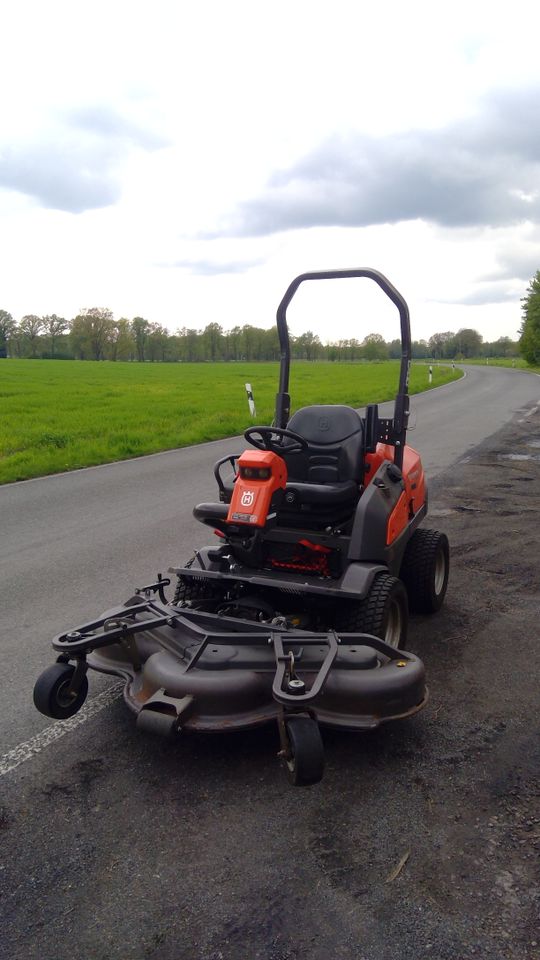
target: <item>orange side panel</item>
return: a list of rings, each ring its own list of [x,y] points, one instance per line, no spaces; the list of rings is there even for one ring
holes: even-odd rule
[[[394,448],[387,444],[378,443],[375,453],[368,453],[365,458],[366,465],[365,478],[364,482],[366,486],[370,482],[382,463],[386,460],[393,462],[394,458]]]
[[[387,531],[387,543],[391,543],[405,527],[408,521],[424,504],[426,495],[425,478],[420,456],[414,448],[406,445],[404,449],[403,468],[403,476],[405,488],[389,519]],[[394,462],[394,447],[388,444],[378,443],[375,453],[367,454],[366,461],[365,485],[369,484],[379,468],[384,461]]]
[[[405,483],[405,487],[411,506],[411,515],[415,514],[425,502],[426,496],[426,488],[424,471],[419,453],[410,446],[405,446],[404,453],[403,474]]]
[[[404,489],[396,505],[389,518],[387,528],[387,544],[391,544],[407,526],[410,518],[410,501]]]

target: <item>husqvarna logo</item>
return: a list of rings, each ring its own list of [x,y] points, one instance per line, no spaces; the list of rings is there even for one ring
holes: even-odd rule
[[[325,431],[329,430],[330,426],[329,419],[326,417],[320,417],[318,423],[319,421],[319,428],[321,431]]]
[[[255,495],[253,491],[246,490],[248,491],[243,492],[241,498],[241,505],[245,507],[251,507],[253,504]]]

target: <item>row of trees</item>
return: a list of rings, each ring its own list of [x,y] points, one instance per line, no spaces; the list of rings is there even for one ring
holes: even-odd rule
[[[522,355],[527,362],[532,365],[540,366],[540,271],[537,272],[528,287],[526,297],[522,299],[523,309],[523,320],[521,329],[520,348]]]
[[[202,331],[183,327],[172,334],[163,326],[140,317],[115,319],[109,309],[96,307],[83,310],[70,321],[53,314],[45,316],[26,315],[17,324],[7,311],[0,310],[0,357],[18,357],[153,362],[181,362],[278,360],[280,355],[277,329],[264,330],[248,324],[226,331],[216,322],[209,323]],[[309,331],[291,339],[293,359],[341,361],[397,359],[402,353],[399,339],[387,343],[380,334],[371,333],[364,340],[344,339],[324,345],[318,336]],[[505,336],[492,343],[485,342],[476,330],[464,328],[456,332],[435,333],[428,341],[422,340],[413,342],[413,357],[456,360],[478,357],[518,356],[520,345]]]

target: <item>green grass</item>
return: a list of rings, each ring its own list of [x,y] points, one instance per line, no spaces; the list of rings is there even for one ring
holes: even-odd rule
[[[525,370],[534,373],[540,373],[540,367],[536,366],[531,366],[521,357],[515,358],[489,358],[489,364],[486,364],[486,359],[478,358],[467,360],[459,361],[460,364],[497,366]]]
[[[278,363],[186,364],[149,364],[78,361],[18,360],[0,360],[0,484],[138,456],[242,433],[250,423],[244,383],[252,383],[257,409],[256,423],[271,423],[278,380]],[[291,366],[291,394],[294,409],[312,403],[344,403],[357,407],[394,398],[397,387],[399,364],[395,362],[364,364],[297,363]],[[411,369],[411,394],[428,388],[428,365],[416,364]],[[461,376],[456,369],[433,366],[433,387]]]

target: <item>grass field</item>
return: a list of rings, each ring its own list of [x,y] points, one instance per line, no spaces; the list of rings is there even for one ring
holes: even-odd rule
[[[278,363],[183,364],[149,364],[78,361],[16,360],[0,360],[0,484],[113,461],[239,434],[251,423],[244,384],[251,382],[257,408],[256,423],[271,423],[278,380]],[[291,391],[293,409],[312,403],[344,403],[357,407],[394,398],[400,365],[394,362],[366,364],[297,363],[291,367]],[[411,370],[411,393],[428,389],[428,366],[416,363]],[[433,367],[433,388],[462,375],[447,367]]]

